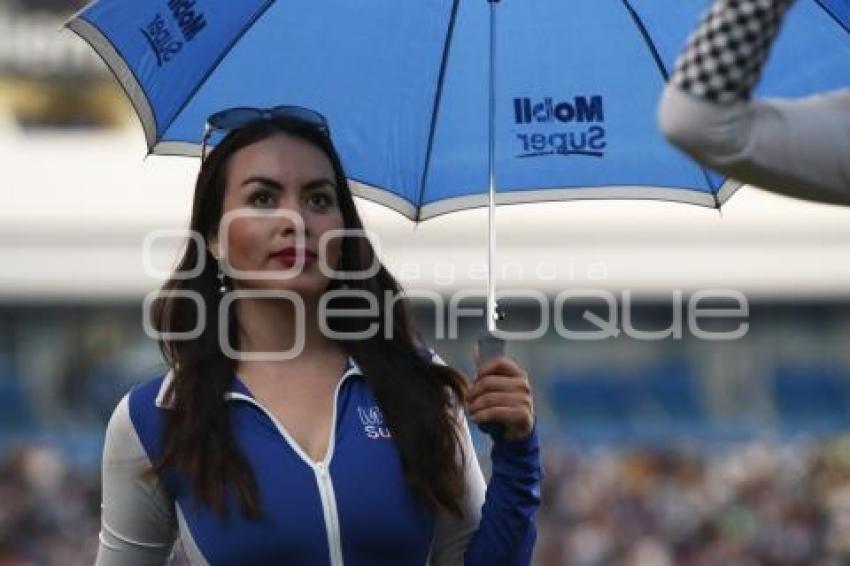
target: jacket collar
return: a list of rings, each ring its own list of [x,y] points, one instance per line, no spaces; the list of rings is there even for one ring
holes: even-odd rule
[[[161,384],[155,401],[155,405],[160,408],[170,408],[174,405],[166,402],[165,395],[170,384],[174,378],[174,370],[170,369],[164,377]],[[238,393],[253,398],[249,390],[238,376],[235,373],[231,378],[231,382],[225,395],[225,399],[229,398],[229,394]],[[350,354],[347,358],[346,363],[341,379],[345,379],[349,376],[363,376],[362,370]]]

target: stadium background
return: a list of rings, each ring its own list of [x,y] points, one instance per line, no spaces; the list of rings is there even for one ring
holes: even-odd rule
[[[788,564],[843,564],[850,557],[850,211],[783,199],[746,186],[719,212],[667,203],[582,202],[504,207],[497,212],[499,289],[540,289],[551,299],[562,290],[593,288],[613,294],[640,330],[664,329],[671,324],[676,294],[721,288],[744,292],[749,304],[747,335],[734,341],[702,341],[685,329],[682,339],[640,340],[628,336],[596,341],[566,340],[551,331],[538,340],[512,343],[509,350],[531,373],[544,447],[545,482],[536,563],[541,565]],[[158,349],[142,329],[142,299],[161,281],[144,270],[143,241],[152,230],[186,227],[196,161],[157,157],[144,160],[143,135],[120,90],[86,45],[59,26],[81,3],[68,0],[2,0],[0,7],[0,497],[0,565],[92,563],[99,525],[99,461],[105,422],[123,392],[134,383],[163,371]],[[486,260],[486,214],[479,209],[438,218],[417,226],[375,205],[359,202],[367,226],[377,234],[383,258],[408,290],[435,291],[447,301],[458,289],[484,289],[481,268]],[[471,347],[482,321],[463,320],[458,340],[436,338],[435,311],[428,302],[420,301],[415,312],[426,335],[447,361],[471,373]],[[541,314],[527,301],[507,301],[508,328],[535,328]],[[169,270],[179,245],[178,238],[156,240],[150,259],[159,270]],[[598,300],[559,313],[571,328],[580,327],[583,308],[608,317]],[[476,434],[476,444],[486,465],[487,440]]]

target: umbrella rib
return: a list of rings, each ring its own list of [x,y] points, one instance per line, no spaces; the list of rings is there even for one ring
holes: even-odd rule
[[[629,0],[621,0],[623,5],[629,13],[633,21],[638,28],[654,59],[659,70],[665,82],[669,81],[669,74],[658,51],[647,30],[642,20],[639,15],[631,5]]]
[[[268,0],[265,6],[262,7],[233,39],[227,47],[223,49],[216,61],[212,64],[203,77],[195,86],[184,101],[174,113],[171,119],[164,125],[162,130],[163,134],[173,124],[175,120],[186,107],[196,94],[206,83],[214,72],[234,47],[241,39],[268,10],[274,4],[276,0]],[[149,154],[153,149],[152,147]]]
[[[845,21],[842,17],[835,13],[834,13],[832,8],[825,6],[823,0],[815,0],[815,3],[824,11],[846,32],[850,35],[850,21]]]
[[[637,27],[661,74],[665,83],[669,82],[669,73],[649,33],[640,16],[632,6],[628,0],[621,0],[623,5],[628,12]],[[718,198],[718,190],[715,190],[712,183],[707,169],[700,166],[700,169],[715,202],[715,207],[720,210],[721,204]]]
[[[414,222],[419,222],[421,209],[429,171],[436,129],[437,116],[439,112],[446,69],[453,36],[457,13],[459,4],[459,0],[454,0],[443,51],[432,111],[428,141],[422,175],[420,182],[419,193],[417,200],[415,204],[416,210]]]

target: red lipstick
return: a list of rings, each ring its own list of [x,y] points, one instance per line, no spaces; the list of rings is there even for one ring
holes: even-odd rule
[[[316,253],[304,248],[287,247],[271,254],[271,257],[282,263],[285,267],[290,268],[295,265],[300,257],[303,257],[304,267],[308,267],[315,263],[317,257]]]

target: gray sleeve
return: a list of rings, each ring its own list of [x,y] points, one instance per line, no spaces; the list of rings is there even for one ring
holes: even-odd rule
[[[143,481],[139,476],[150,464],[129,416],[129,393],[122,398],[114,411],[107,426],[102,465],[102,504],[101,527],[96,566],[142,566],[166,564],[178,534],[174,503],[157,479],[152,482]]]
[[[730,104],[717,104],[686,93],[672,83],[665,88],[659,111],[660,128],[668,139],[699,162],[737,180],[785,195],[824,203],[850,205],[850,89],[837,91],[795,100],[769,100],[741,101]]]
[[[757,83],[792,0],[714,0],[691,35],[679,58],[662,96],[659,111],[659,125],[667,139],[700,163],[737,180],[788,196],[832,204],[850,204],[850,89],[793,100],[750,100],[751,91]]]
[[[430,564],[434,566],[456,566],[464,563],[464,554],[471,539],[477,530],[481,519],[486,490],[486,483],[479,465],[472,441],[466,417],[461,409],[458,419],[461,426],[465,464],[464,472],[465,480],[465,495],[461,503],[463,514],[462,519],[442,509],[437,514]]]
[[[429,562],[430,566],[455,566],[463,564],[465,551],[480,522],[486,490],[486,483],[477,458],[467,420],[462,406],[455,399],[453,416],[459,428],[464,460],[464,472],[465,494],[461,504],[463,518],[459,518],[443,509],[437,512],[434,534]],[[448,364],[431,348],[432,362],[443,365]]]

